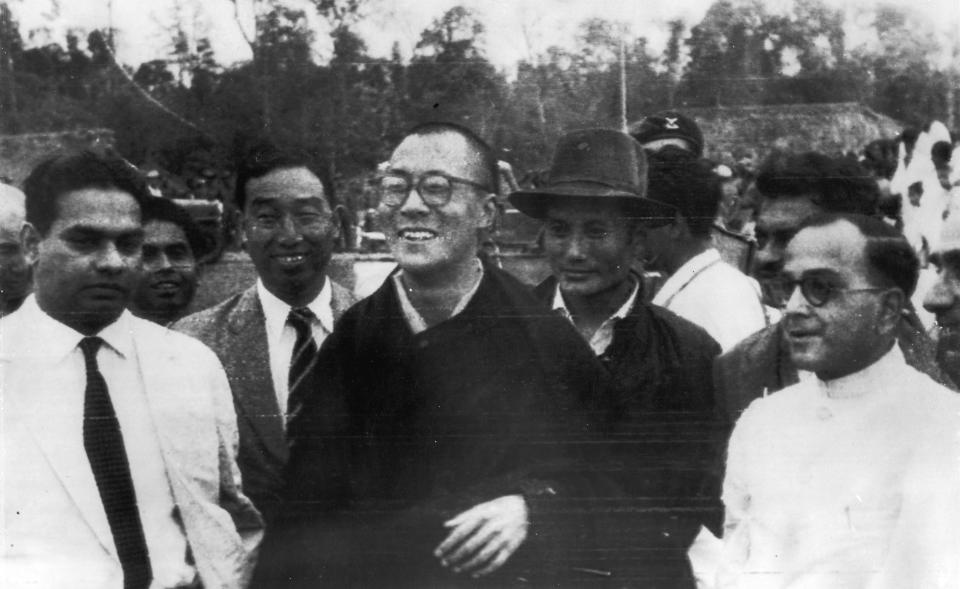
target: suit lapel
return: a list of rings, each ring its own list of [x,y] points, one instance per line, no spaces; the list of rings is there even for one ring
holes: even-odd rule
[[[353,293],[334,281],[330,280],[332,292],[332,297],[331,304],[334,321],[335,323],[342,316],[344,312],[357,302],[357,300]]]
[[[285,464],[288,454],[282,415],[275,393],[271,374],[264,314],[255,288],[250,288],[242,296],[227,322],[232,337],[226,338],[223,358],[232,365],[227,367],[227,373],[232,375],[231,384],[239,418],[246,418],[262,440],[266,449],[277,459]]]
[[[64,400],[63,393],[76,383],[60,383],[50,379],[37,379],[35,375],[44,374],[44,361],[28,357],[20,357],[14,366],[6,364],[0,375],[0,382],[9,388],[4,395],[6,419],[23,423],[46,457],[52,470],[107,552],[116,557],[113,537],[91,467],[84,448],[82,435],[83,399]],[[42,343],[24,346],[28,350],[43,350]],[[20,337],[30,338],[31,330],[27,329]],[[79,402],[79,424],[76,405],[68,406],[74,402]],[[10,341],[24,341],[11,334]]]
[[[158,437],[168,482],[199,572],[206,586],[227,586],[229,580],[236,577],[235,564],[239,559],[239,546],[231,529],[210,512],[210,499],[202,496],[195,481],[219,482],[218,459],[208,455],[218,442],[210,413],[215,409],[206,402],[184,403],[183,399],[193,397],[190,381],[177,366],[184,361],[177,353],[178,348],[164,341],[164,332],[151,325],[134,323],[134,338],[143,386],[150,406],[152,420]],[[196,424],[209,424],[210,428],[198,428]]]

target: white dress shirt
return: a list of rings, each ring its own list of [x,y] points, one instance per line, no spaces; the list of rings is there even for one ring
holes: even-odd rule
[[[296,330],[286,322],[292,307],[268,291],[260,279],[256,282],[257,293],[264,313],[271,374],[275,392],[281,411],[285,414],[289,393],[288,384],[291,359],[296,340]],[[334,323],[332,307],[332,287],[328,278],[317,297],[307,305],[317,318],[312,321],[311,329],[318,348],[332,331]]]
[[[398,297],[401,308],[407,323],[414,334],[419,334],[426,330],[429,326],[422,316],[409,299],[407,289],[402,280],[402,270],[393,274],[392,278]],[[473,286],[458,302],[450,316],[451,318],[462,312],[478,290],[484,275],[482,263],[476,258],[477,275]]]
[[[654,297],[652,303],[666,308],[705,329],[719,344],[724,352],[743,339],[767,325],[767,315],[761,300],[761,289],[756,281],[723,261],[718,250],[711,248],[690,259],[668,278]]]
[[[154,578],[152,588],[160,589],[186,584],[193,580],[196,574],[194,567],[186,562],[187,540],[175,513],[175,505],[159,441],[145,392],[135,346],[128,323],[130,319],[129,311],[125,311],[120,317],[97,334],[105,342],[97,351],[97,362],[104,378],[120,425],[135,491]],[[35,341],[43,342],[44,350],[17,350],[21,354],[43,357],[48,360],[42,374],[36,375],[60,391],[58,411],[68,416],[59,423],[70,423],[67,439],[75,439],[76,444],[64,444],[59,450],[68,454],[71,461],[88,462],[83,442],[84,403],[86,384],[86,371],[83,353],[78,346],[84,335],[47,315],[38,307],[35,296],[31,294],[20,310],[40,335]],[[88,483],[94,486],[88,493],[98,494],[94,477],[90,477]]]
[[[731,437],[723,496],[726,512],[723,556],[717,587],[860,589],[907,587],[960,587],[960,397],[908,366],[897,344],[883,358],[860,372],[833,381],[807,380],[755,402],[743,413]]]
[[[612,315],[604,321],[591,337],[588,343],[598,357],[602,355],[612,342],[616,323],[629,315],[635,303],[639,293],[639,283],[636,283],[630,295],[622,306]],[[561,292],[558,285],[553,298],[552,309],[558,312],[573,324],[573,317],[566,306]]]

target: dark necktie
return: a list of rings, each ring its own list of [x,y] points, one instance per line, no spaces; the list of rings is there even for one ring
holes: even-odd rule
[[[138,509],[136,496],[119,423],[110,398],[105,380],[99,370],[96,355],[104,340],[97,337],[86,337],[79,343],[84,355],[87,376],[84,409],[83,437],[84,445],[107,517],[123,572],[125,589],[145,589],[150,585],[152,574],[148,551]]]
[[[311,326],[315,316],[309,308],[292,308],[286,321],[296,330],[296,339],[292,353],[288,381],[288,392],[287,415],[294,415],[300,407],[313,388],[312,369],[316,361],[318,349],[314,339]]]

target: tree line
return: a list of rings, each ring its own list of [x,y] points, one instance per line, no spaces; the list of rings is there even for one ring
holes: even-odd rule
[[[294,8],[277,0],[253,0],[255,30],[243,30],[253,58],[228,68],[218,63],[209,40],[180,21],[171,26],[169,52],[135,68],[117,62],[109,29],[68,34],[64,42],[28,47],[6,1],[0,7],[0,133],[46,132],[84,127],[107,127],[115,130],[118,150],[134,163],[149,161],[181,175],[205,165],[229,169],[246,142],[266,134],[283,145],[310,153],[315,164],[342,187],[376,167],[405,129],[422,120],[441,119],[464,123],[488,138],[521,173],[545,167],[556,138],[570,129],[587,126],[618,126],[621,118],[621,61],[625,70],[628,121],[665,108],[857,101],[908,124],[921,124],[933,118],[950,121],[959,108],[954,91],[959,69],[956,46],[946,67],[930,58],[950,52],[932,31],[931,25],[905,7],[880,4],[858,16],[875,41],[870,47],[847,48],[844,25],[849,15],[818,0],[795,0],[789,13],[772,12],[759,0],[715,0],[699,23],[689,29],[682,20],[668,22],[669,39],[662,54],[651,52],[646,39],[632,34],[627,24],[594,17],[581,23],[573,47],[556,46],[522,60],[510,75],[491,64],[483,49],[488,33],[476,14],[461,5],[446,11],[421,32],[412,57],[404,60],[396,44],[390,58],[372,57],[357,29],[374,0],[311,0],[310,8]],[[328,22],[333,55],[319,63],[312,47],[317,33],[309,27],[308,9]]]

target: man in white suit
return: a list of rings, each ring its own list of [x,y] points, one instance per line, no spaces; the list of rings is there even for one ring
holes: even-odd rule
[[[147,192],[137,172],[117,158],[85,152],[51,157],[38,165],[25,182],[27,223],[21,238],[29,261],[35,265],[35,291],[18,311],[0,320],[0,504],[0,587],[168,588],[177,587],[231,588],[244,586],[262,530],[262,519],[241,491],[236,459],[236,419],[225,374],[215,355],[198,341],[132,316],[125,308],[140,264],[143,235],[140,205]]]

